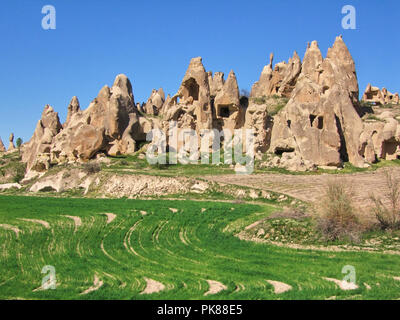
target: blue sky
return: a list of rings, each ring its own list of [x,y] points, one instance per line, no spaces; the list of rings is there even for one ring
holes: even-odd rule
[[[166,93],[176,93],[191,57],[202,56],[206,70],[225,72],[226,76],[232,68],[237,76],[240,88],[250,90],[252,84],[256,81],[271,52],[275,52],[275,62],[287,60],[296,49],[302,58],[308,41],[317,40],[324,56],[338,34],[342,34],[355,60],[361,92],[369,82],[380,87],[384,86],[393,92],[400,91],[400,42],[398,37],[400,9],[400,0],[331,0],[327,1],[307,0],[253,0],[243,1],[229,0],[176,1],[84,0],[3,0],[0,14],[0,32],[2,44],[0,52],[0,136],[6,143],[11,132],[27,141],[31,136],[45,104],[50,104],[58,111],[62,122],[66,117],[66,108],[72,96],[78,96],[82,108],[86,108],[104,84],[111,85],[117,74],[124,73],[131,79],[136,102],[146,101],[153,88],[163,87]],[[353,5],[357,11],[357,30],[343,30],[341,25],[343,5]],[[49,4],[56,8],[57,29],[45,31],[41,28],[42,7]]]

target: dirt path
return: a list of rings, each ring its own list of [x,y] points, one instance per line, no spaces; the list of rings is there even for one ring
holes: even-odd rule
[[[323,195],[325,187],[329,181],[336,180],[344,182],[347,186],[351,187],[354,194],[355,205],[360,208],[365,208],[371,205],[370,194],[373,193],[377,196],[382,196],[386,189],[385,170],[380,168],[379,170],[372,172],[349,174],[341,174],[335,175],[331,174],[311,175],[270,174],[244,175],[238,175],[234,174],[202,177],[207,180],[222,183],[255,188],[283,193],[306,202],[315,202]],[[395,167],[390,169],[393,176],[400,178],[400,168]]]

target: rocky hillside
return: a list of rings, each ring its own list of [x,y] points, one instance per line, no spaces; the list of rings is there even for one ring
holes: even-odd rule
[[[207,72],[200,57],[192,59],[176,95],[166,97],[163,89],[153,90],[147,102],[141,105],[135,103],[131,82],[125,75],[118,75],[111,87],[104,86],[87,109],[82,110],[77,97],[73,97],[68,107],[67,121],[62,124],[57,113],[48,104],[44,109],[31,140],[22,147],[22,159],[27,165],[27,177],[34,176],[56,165],[68,163],[83,162],[100,157],[132,154],[146,145],[146,135],[153,129],[159,129],[166,133],[170,128],[171,121],[176,121],[178,130],[191,129],[198,131],[213,129],[252,129],[255,134],[255,151],[260,158],[267,152],[292,161],[294,170],[299,170],[320,166],[339,167],[348,162],[357,167],[364,167],[381,159],[397,159],[400,142],[400,127],[393,114],[387,113],[376,121],[364,113],[374,114],[374,108],[364,108],[359,99],[359,89],[354,61],[342,38],[338,36],[324,59],[316,41],[308,45],[302,62],[296,51],[288,62],[280,62],[274,66],[272,53],[269,64],[265,66],[258,81],[254,84],[249,97],[241,97],[235,74],[232,70],[226,80],[221,72]],[[376,88],[368,86],[364,97],[367,101],[398,104],[398,96],[383,90],[377,93]],[[0,142],[0,151],[5,149]]]
[[[25,174],[26,168],[25,164],[21,162],[21,158],[17,150],[12,152],[4,153],[0,153],[0,185],[4,184],[15,183],[19,183],[23,179]]]

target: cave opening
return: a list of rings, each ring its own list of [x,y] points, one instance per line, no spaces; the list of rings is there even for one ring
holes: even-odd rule
[[[318,122],[317,127],[318,129],[322,130],[324,125],[324,121],[323,116],[319,116],[318,118]]]
[[[279,148],[279,147],[275,149],[275,154],[279,156],[280,156],[284,153],[291,153],[295,152],[295,149],[293,148],[288,147],[286,148]]]
[[[396,155],[399,145],[399,143],[393,139],[394,140],[385,141],[383,142],[382,147],[382,155],[383,159],[389,160],[393,160],[398,159],[398,156]]]
[[[249,98],[245,96],[241,96],[243,97],[240,97],[240,105],[245,109],[247,109],[249,104]]]
[[[229,118],[230,114],[230,110],[229,106],[221,106],[217,109],[219,110],[218,116],[224,118]]]
[[[313,127],[314,120],[315,120],[317,116],[312,114],[310,114],[309,117],[311,127]]]
[[[184,86],[187,90],[189,98],[191,96],[195,102],[196,101],[199,100],[199,86],[194,78],[190,78],[185,82]]]

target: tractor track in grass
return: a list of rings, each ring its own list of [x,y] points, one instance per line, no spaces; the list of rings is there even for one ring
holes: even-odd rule
[[[67,215],[64,215],[64,217],[68,218],[74,221],[75,229],[75,233],[82,224],[82,221],[80,217]]]
[[[21,220],[28,222],[39,224],[43,226],[47,229],[50,229],[51,228],[49,223],[46,221],[37,219],[33,219],[21,218]]]
[[[0,228],[0,239],[6,243],[0,250],[10,249],[6,255],[0,255],[0,262],[8,272],[0,278],[0,298],[20,297],[39,299],[51,297],[55,299],[108,299],[144,299],[266,299],[311,298],[326,299],[334,296],[339,299],[354,298],[356,294],[365,297],[382,296],[386,298],[398,298],[398,282],[392,277],[399,276],[394,266],[400,264],[400,257],[382,254],[335,252],[334,256],[329,252],[283,248],[265,244],[250,243],[237,238],[225,226],[238,221],[244,226],[254,223],[254,217],[263,218],[259,206],[221,202],[169,201],[165,203],[157,201],[125,200],[100,201],[75,199],[38,199],[43,211],[48,203],[52,204],[46,213],[30,213],[29,208],[36,208],[34,203],[23,209],[24,216],[16,217],[2,209],[6,205],[0,195],[0,223],[17,227],[22,231],[17,239],[13,231]],[[43,265],[54,265],[57,273],[57,283],[62,290],[36,291],[22,289],[27,281],[39,284],[44,275],[40,272]],[[337,284],[326,279],[342,279],[341,268],[349,263],[357,268],[357,278],[362,279],[356,290],[340,290]],[[115,212],[116,218],[109,222],[108,216],[100,212]],[[50,230],[41,224],[30,221],[39,220],[49,222]],[[76,219],[66,219],[66,215],[80,218],[81,224],[77,228]],[[269,206],[264,216],[276,209]],[[13,286],[21,288],[13,293]],[[173,212],[168,208],[176,208],[177,212]],[[249,218],[247,224],[241,220]],[[18,220],[20,217],[30,220]]]
[[[105,248],[104,243],[104,242],[109,235],[113,233],[117,229],[122,227],[124,222],[122,221],[112,227],[108,227],[109,229],[109,230],[103,237],[101,241],[100,247],[105,256],[114,262],[120,265],[123,265],[123,263],[109,254]],[[107,227],[114,219],[113,220],[112,218],[110,223],[110,219],[108,218],[106,224],[107,222]]]
[[[137,226],[143,221],[139,220],[131,227],[125,235],[124,240],[123,242],[124,246],[128,252],[129,253],[144,260],[148,260],[146,258],[142,256],[132,247],[131,242],[131,237]]]
[[[102,287],[104,283],[99,277],[96,273],[94,276],[93,285],[81,293],[80,295],[86,295],[93,292],[98,290]]]
[[[22,232],[19,228],[11,225],[5,224],[0,224],[0,228],[7,230],[10,230],[14,232],[17,238],[18,238],[19,234],[20,233]]]
[[[183,260],[194,264],[201,265],[201,262],[197,260],[191,259],[180,254],[174,251],[172,251],[168,248],[173,248],[175,247],[175,243],[176,242],[172,243],[168,240],[168,246],[163,246],[159,239],[160,234],[168,224],[168,221],[163,221],[160,223],[161,227],[158,226],[156,230],[153,235],[153,242],[155,243],[156,247],[158,250],[166,252],[171,258]],[[166,228],[168,229],[166,231],[167,235],[172,232],[176,237],[176,233],[171,229]],[[171,239],[170,237],[167,238]]]

